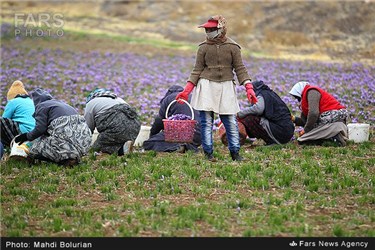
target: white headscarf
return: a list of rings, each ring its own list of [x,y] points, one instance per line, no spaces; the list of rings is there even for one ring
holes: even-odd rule
[[[296,96],[300,98],[301,98],[302,94],[303,91],[307,84],[308,86],[309,84],[309,82],[303,81],[299,81],[301,82],[297,82],[292,88],[289,93],[294,96]]]

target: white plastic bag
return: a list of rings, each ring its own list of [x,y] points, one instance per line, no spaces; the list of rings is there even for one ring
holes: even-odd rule
[[[10,153],[9,158],[17,158],[21,157],[26,159],[29,153],[29,148],[26,143],[28,142],[25,142],[20,145],[18,143],[14,142],[14,140],[13,138],[10,145],[11,149]]]

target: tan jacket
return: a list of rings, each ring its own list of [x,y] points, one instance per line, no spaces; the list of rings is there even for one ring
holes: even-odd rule
[[[234,80],[233,68],[234,69],[240,84],[243,84],[245,80],[251,80],[245,67],[242,60],[241,53],[241,48],[236,42],[229,38],[228,38],[226,42],[218,44],[212,44],[205,42],[201,43],[198,48],[195,65],[188,80],[189,81],[196,85],[199,79],[202,78],[218,82],[229,81]]]

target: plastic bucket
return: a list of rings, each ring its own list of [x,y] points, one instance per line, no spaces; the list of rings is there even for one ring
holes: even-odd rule
[[[149,139],[151,127],[149,126],[141,126],[140,132],[139,133],[135,141],[134,146],[140,147],[143,146],[143,142],[148,139]]]
[[[351,140],[355,142],[355,143],[359,143],[364,142],[369,140],[369,134],[370,124],[360,123],[351,123],[347,125],[348,129],[348,134],[349,140]]]

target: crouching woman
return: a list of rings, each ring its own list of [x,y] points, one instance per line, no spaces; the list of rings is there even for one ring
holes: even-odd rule
[[[242,110],[237,114],[241,121],[244,125],[247,133],[250,138],[254,138],[263,139],[267,145],[278,144],[284,144],[289,142],[293,136],[295,128],[293,123],[291,120],[291,114],[285,102],[280,98],[278,94],[271,89],[262,81],[256,81],[252,83],[258,100],[258,102]]]
[[[103,88],[98,88],[91,92],[86,99],[86,106],[84,116],[92,133],[96,127],[99,134],[92,147],[96,150],[110,154],[117,153],[119,156],[131,152],[132,146],[140,132],[141,126],[136,110],[113,92]]]
[[[295,84],[289,93],[297,99],[300,103],[301,113],[301,117],[292,116],[293,122],[298,126],[303,126],[303,129],[300,133],[300,137],[297,139],[299,144],[312,145],[320,145],[327,141],[335,142],[339,146],[346,146],[346,142],[348,138],[348,129],[346,123],[349,116],[349,112],[339,101],[326,91],[305,81],[300,81]]]
[[[35,107],[35,112],[34,117],[36,121],[36,127],[31,131],[20,135],[15,138],[15,142],[20,144],[26,141],[31,141],[28,157],[32,160],[36,159],[53,162],[57,163],[61,165],[72,166],[79,163],[83,155],[87,154],[91,144],[91,132],[85,121],[84,117],[80,115],[73,107],[61,101],[54,99],[51,94],[41,88],[37,88],[31,94]]]
[[[150,134],[150,138],[148,140],[144,141],[143,146],[145,150],[152,150],[158,152],[178,152],[183,153],[186,151],[190,150],[194,152],[198,152],[198,148],[201,144],[201,133],[199,121],[197,118],[199,115],[198,111],[193,110],[194,114],[194,118],[197,122],[194,133],[193,142],[191,143],[179,143],[169,142],[165,141],[165,136],[163,119],[165,118],[167,108],[171,104],[170,108],[168,112],[167,116],[170,117],[174,115],[183,115],[192,116],[190,108],[186,104],[172,103],[176,98],[177,94],[184,90],[181,86],[177,85],[172,85],[167,91],[165,95],[160,102],[160,107],[158,115],[156,116],[151,128]],[[192,99],[190,94],[190,96],[188,96],[188,100]]]

